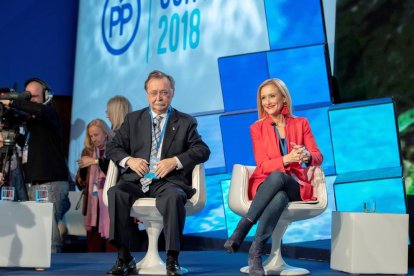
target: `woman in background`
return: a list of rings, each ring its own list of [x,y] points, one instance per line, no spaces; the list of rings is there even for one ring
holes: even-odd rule
[[[126,115],[132,111],[132,105],[126,97],[119,95],[117,95],[108,100],[107,105],[106,116],[111,123],[111,128],[114,133],[119,129],[124,121]],[[148,239],[146,231],[140,231],[138,226],[132,234],[131,233],[131,238],[130,242],[131,244],[131,248],[138,251],[145,250],[145,244]],[[105,168],[105,173],[109,165],[109,159],[107,163],[100,165]],[[139,223],[139,221],[136,217],[134,222]]]
[[[128,99],[123,96],[118,95],[113,97],[108,101],[107,106],[107,117],[111,123],[111,129],[114,131],[118,130],[122,124],[124,120],[126,114],[132,111],[132,107],[130,101],[129,103]]]
[[[109,216],[108,209],[103,202],[102,192],[105,181],[105,172],[100,165],[105,164],[107,168],[108,161],[105,156],[106,143],[111,140],[113,135],[108,125],[102,119],[94,119],[87,125],[83,151],[81,157],[78,161],[79,169],[76,179],[80,189],[84,190],[83,207],[83,214],[85,217],[85,227],[87,231],[87,248],[88,252],[113,251],[113,247],[107,242],[109,235]]]

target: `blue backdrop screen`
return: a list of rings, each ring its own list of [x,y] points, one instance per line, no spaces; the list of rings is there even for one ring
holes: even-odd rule
[[[336,201],[337,211],[350,212],[364,212],[364,202],[375,201],[376,208],[376,212],[383,213],[406,213],[404,188],[400,177],[391,178],[365,181],[359,181],[342,184],[337,184],[334,186]]]
[[[324,43],[325,39],[322,16],[321,0],[297,0],[293,1],[275,0],[265,0],[266,14],[270,45],[271,50],[308,45]]]
[[[344,104],[333,107],[329,110],[329,117],[332,136],[332,141],[335,154],[335,158],[336,170],[338,174],[356,171],[360,171],[401,166],[401,162],[399,148],[398,134],[396,126],[394,106],[391,100],[389,99],[366,101],[360,102],[353,104]]]
[[[255,53],[246,55],[226,57],[218,60],[220,74],[220,78],[224,105],[224,109],[226,112],[249,109],[255,109],[257,101],[256,102],[257,88],[262,82],[269,77],[266,53]]]
[[[263,81],[269,78],[279,78],[285,82],[291,94],[293,105],[297,107],[302,106],[314,106],[327,105],[331,103],[331,95],[329,87],[328,72],[327,65],[328,63],[324,45],[317,45],[313,46],[297,48],[244,55],[227,57],[219,59],[219,66],[224,105],[225,112],[242,110],[257,109],[257,88]]]
[[[317,106],[330,104],[331,100],[328,77],[327,58],[324,44],[314,46],[290,49],[281,51],[272,51],[267,53],[267,57],[269,66],[269,73],[270,77],[282,79],[286,84],[290,92],[292,99],[293,106],[299,106],[310,105]]]

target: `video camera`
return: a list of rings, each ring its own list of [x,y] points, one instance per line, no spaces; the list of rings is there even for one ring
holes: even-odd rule
[[[16,142],[16,136],[18,136],[18,129],[30,116],[29,114],[19,110],[11,108],[6,108],[0,101],[0,123],[4,138],[3,142],[4,146],[14,146]],[[18,93],[13,89],[5,88],[0,88],[0,100],[31,100],[31,95],[28,91]]]
[[[14,89],[4,88],[0,88],[0,100],[30,100],[31,98],[31,93],[27,91],[21,92],[22,93],[17,93]],[[1,116],[4,113],[0,113]]]

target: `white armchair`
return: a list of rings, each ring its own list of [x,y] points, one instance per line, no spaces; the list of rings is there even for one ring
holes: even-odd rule
[[[135,201],[135,202],[131,209],[130,216],[139,218],[143,223],[146,229],[148,236],[148,249],[144,258],[137,263],[137,270],[138,274],[149,274],[166,275],[166,266],[159,256],[158,247],[158,239],[163,227],[162,217],[155,205],[156,198],[142,198]],[[195,214],[204,208],[206,201],[205,174],[203,164],[198,164],[194,169],[192,173],[192,185],[196,190],[196,192],[191,199],[188,200],[185,206],[187,216]],[[103,193],[103,199],[105,204],[108,205],[107,193],[108,189],[116,184],[118,173],[117,167],[111,160],[110,162],[106,176],[106,180]],[[189,272],[186,268],[181,268],[183,273]]]
[[[316,181],[312,182],[314,193],[318,200],[314,201],[302,202],[304,201],[291,202],[282,214],[276,227],[272,235],[272,248],[269,256],[263,264],[266,275],[302,275],[309,274],[308,270],[301,268],[292,267],[285,263],[281,254],[281,239],[289,224],[294,221],[302,220],[314,217],[322,213],[327,208],[327,198],[326,185],[323,170],[318,168],[313,172],[317,174],[315,178],[323,181]],[[246,166],[235,164],[233,169],[229,194],[229,206],[234,212],[241,216],[246,215],[251,203],[248,197],[248,181],[255,168],[254,166]],[[240,269],[241,272],[248,273],[248,268],[247,266]]]

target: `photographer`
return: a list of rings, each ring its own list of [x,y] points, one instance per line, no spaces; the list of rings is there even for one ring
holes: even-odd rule
[[[41,185],[47,187],[49,201],[53,203],[54,219],[52,223],[52,252],[61,252],[62,240],[57,226],[70,207],[70,203],[68,197],[69,186],[68,177],[68,170],[62,148],[62,128],[58,114],[50,105],[51,96],[49,86],[42,80],[37,78],[33,78],[26,81],[24,89],[32,95],[30,101],[17,99],[18,100],[0,100],[5,107],[25,112],[29,114],[26,123],[26,127],[27,133],[22,155],[22,164],[24,175],[24,181],[29,184],[29,198],[34,201],[36,185]]]

